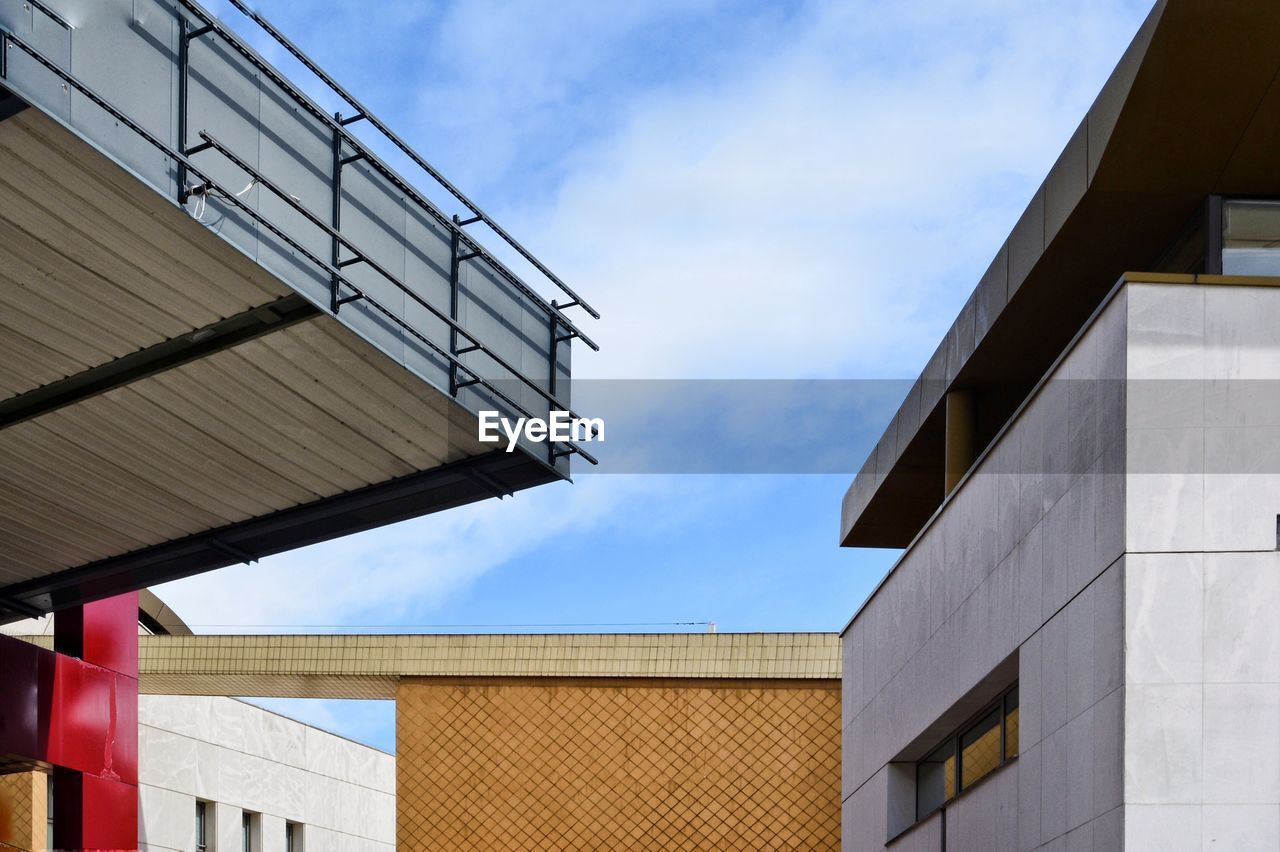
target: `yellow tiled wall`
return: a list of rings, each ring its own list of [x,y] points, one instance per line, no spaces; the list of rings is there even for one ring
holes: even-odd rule
[[[0,850],[21,850],[25,852],[43,852],[46,848],[47,817],[46,808],[46,775],[36,772],[20,772],[0,776]]]
[[[399,850],[746,850],[838,850],[840,845],[840,698],[837,680],[762,680],[510,678],[403,678],[397,692],[397,837]]]

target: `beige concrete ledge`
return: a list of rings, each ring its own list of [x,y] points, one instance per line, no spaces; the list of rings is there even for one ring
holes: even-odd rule
[[[714,634],[286,635],[227,635],[139,636],[141,687],[143,693],[352,698],[393,698],[399,677],[660,678],[803,680],[839,679],[840,651],[836,633],[720,633]]]

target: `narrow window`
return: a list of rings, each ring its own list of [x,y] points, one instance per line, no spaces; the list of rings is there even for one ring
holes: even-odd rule
[[[196,821],[195,830],[195,847],[198,852],[206,852],[207,848],[207,802],[197,800],[195,804],[196,813],[195,814]]]
[[[247,812],[242,812],[242,852],[255,852],[255,846],[253,836],[253,830],[255,826],[255,814]]]
[[[292,822],[286,822],[285,829],[285,842],[286,852],[302,852],[303,848],[302,843],[302,830],[300,825]]]
[[[955,796],[955,741],[951,738],[917,765],[917,819],[923,818]]]
[[[1015,688],[1006,694],[1004,701],[1005,735],[1004,756],[1006,760],[1016,757],[1019,753],[1019,705],[1018,690]]]

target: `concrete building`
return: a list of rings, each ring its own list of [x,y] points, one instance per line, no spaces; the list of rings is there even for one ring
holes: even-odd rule
[[[395,848],[395,758],[391,755],[228,697],[142,696],[139,705],[139,765],[138,848],[144,852],[202,852],[218,850],[265,852],[387,852]],[[51,794],[50,776],[42,771],[0,775],[0,849],[27,852],[55,849],[48,804]]]
[[[139,707],[139,845],[146,852],[243,851],[246,835],[252,852],[391,852],[395,847],[395,756],[231,698],[143,695]]]
[[[1280,8],[1269,3],[1169,1],[1157,5],[844,498],[841,535],[844,545],[905,547],[904,554],[843,631],[843,845],[846,850],[1274,850],[1280,847],[1280,543],[1280,258],[1280,206],[1258,199],[1280,195]]]
[[[391,850],[395,847],[395,756],[229,697],[143,694],[138,704],[138,848],[147,852],[245,852],[331,852]],[[52,776],[42,770],[0,774],[0,851],[37,852],[60,848],[53,839]],[[141,637],[193,636],[185,622],[148,589],[139,592],[138,632]],[[53,646],[54,618],[44,617],[0,626],[0,632],[45,647]]]

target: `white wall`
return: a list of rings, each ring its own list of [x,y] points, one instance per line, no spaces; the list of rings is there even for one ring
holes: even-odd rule
[[[1128,849],[1272,851],[1280,847],[1280,568],[1276,522],[1280,509],[1280,289],[1271,287],[1154,285],[1129,286],[1129,364],[1126,606],[1125,832]]]
[[[284,852],[285,821],[303,824],[303,852],[388,852],[395,847],[395,774],[394,757],[230,698],[140,696],[140,814],[139,839],[143,850],[194,850],[195,799],[213,802],[209,852],[241,852],[241,810],[261,814],[261,852]]]

